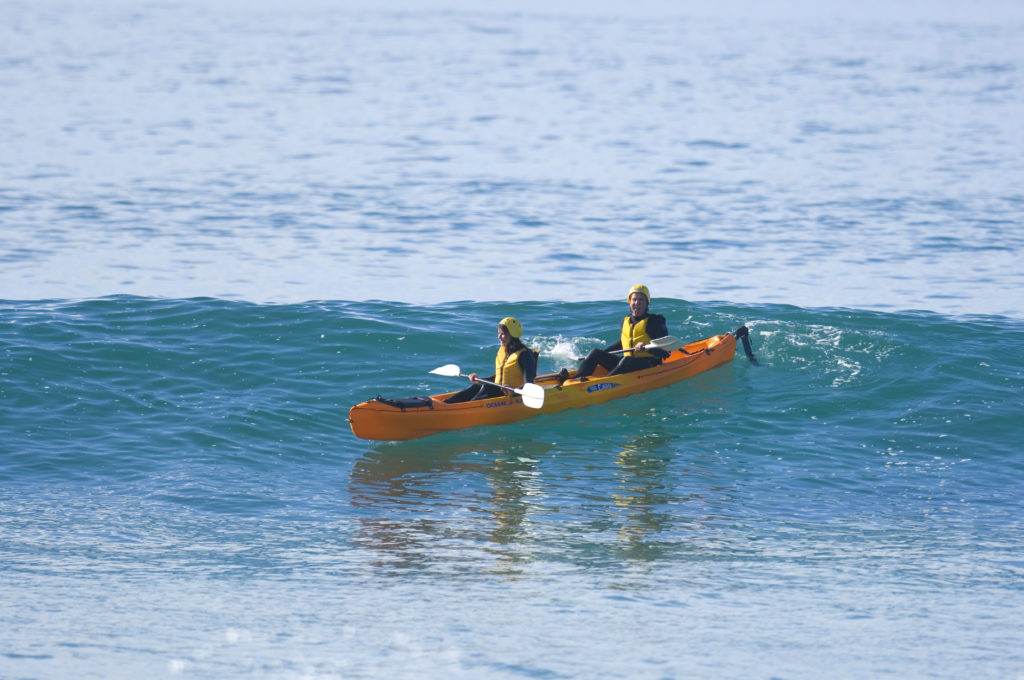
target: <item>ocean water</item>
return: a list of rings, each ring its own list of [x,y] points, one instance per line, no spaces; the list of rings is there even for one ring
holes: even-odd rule
[[[90,3],[0,2],[0,87],[6,101],[0,123],[1,292],[4,299],[91,298],[120,294],[178,298],[207,296],[268,302],[377,299],[427,304],[465,299],[575,301],[619,299],[637,277],[660,296],[688,299],[1019,316],[1024,309],[1022,258],[1024,10],[1018,2],[915,3],[721,3],[721,9],[638,2],[631,11],[608,2],[582,6],[429,9],[408,1],[386,11],[308,0],[285,3],[187,0],[146,6],[115,0]]]
[[[541,4],[258,2],[0,2],[0,678],[896,678],[1024,678],[1024,456],[1019,452],[1024,393],[1024,9],[1018,3],[896,3]],[[514,314],[549,372],[614,339],[630,285],[646,282],[673,335],[694,339],[749,326],[755,354],[668,388],[581,410],[406,442],[366,442],[351,435],[346,412],[363,399],[454,391],[465,382],[428,373],[447,362],[486,373],[494,357],[496,320]]]

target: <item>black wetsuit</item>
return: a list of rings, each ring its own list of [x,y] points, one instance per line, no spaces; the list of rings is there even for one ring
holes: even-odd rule
[[[504,395],[500,387],[484,383],[475,383],[445,399],[445,403],[459,403],[467,401],[498,397]],[[537,357],[535,353],[520,342],[518,346],[510,346],[509,353],[515,352],[521,347],[525,349],[519,356],[519,364],[524,374],[525,382],[532,382],[536,379],[537,363]],[[488,380],[495,380],[493,374]]]
[[[603,350],[599,349],[592,350],[582,362],[577,370],[576,377],[580,378],[592,375],[597,366],[602,366],[609,371],[609,375],[614,375],[636,371],[658,365],[670,354],[663,350],[652,348],[646,351],[655,356],[646,357],[624,356],[610,352],[623,349],[621,339]],[[668,335],[667,322],[662,315],[648,313],[638,317],[631,316],[632,323],[636,323],[647,317],[647,335],[653,339],[661,338]]]

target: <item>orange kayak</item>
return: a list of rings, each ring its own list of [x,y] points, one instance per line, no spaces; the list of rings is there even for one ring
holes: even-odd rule
[[[658,366],[634,372],[612,376],[596,374],[582,381],[575,379],[573,372],[561,385],[557,374],[539,375],[534,382],[545,389],[543,406],[538,409],[526,407],[519,396],[494,398],[451,404],[444,403],[444,399],[456,392],[397,400],[379,397],[353,406],[349,412],[349,423],[354,434],[359,438],[371,440],[409,440],[448,431],[488,425],[507,424],[541,415],[598,404],[669,385],[730,362],[734,357],[737,339],[743,339],[745,348],[749,348],[746,327],[741,327],[737,332],[713,336],[690,343],[674,351]]]

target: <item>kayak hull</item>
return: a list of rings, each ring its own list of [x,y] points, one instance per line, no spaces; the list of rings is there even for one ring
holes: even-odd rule
[[[349,423],[355,436],[369,440],[405,440],[419,438],[447,431],[483,426],[508,424],[540,415],[593,405],[667,386],[730,362],[735,354],[737,336],[729,333],[710,337],[686,345],[680,350],[676,350],[658,366],[634,372],[612,376],[593,376],[583,381],[572,378],[559,385],[556,373],[538,377],[535,382],[545,388],[544,405],[539,409],[529,408],[522,403],[521,397],[500,397],[447,405],[443,400],[455,392],[429,396],[429,407],[403,408],[378,399],[363,402],[352,407],[349,412]]]

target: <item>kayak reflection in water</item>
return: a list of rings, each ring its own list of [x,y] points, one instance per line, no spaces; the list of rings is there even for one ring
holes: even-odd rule
[[[650,292],[646,286],[638,284],[631,288],[627,297],[631,314],[623,319],[619,341],[603,349],[593,349],[580,364],[575,377],[582,378],[592,375],[598,366],[602,366],[612,375],[632,372],[658,365],[670,354],[662,349],[645,347],[654,339],[662,338],[668,335],[667,323],[663,315],[649,313]],[[568,371],[564,368],[559,377],[563,380],[568,377]]]
[[[537,366],[537,352],[526,347],[521,340],[523,329],[519,321],[511,317],[506,317],[498,323],[498,338],[500,345],[495,360],[495,374],[486,380],[511,388],[520,388],[527,383],[535,381]],[[512,389],[503,389],[497,386],[478,382],[478,373],[472,373],[467,377],[473,384],[469,387],[445,399],[445,403],[458,403],[501,396],[513,396]]]

